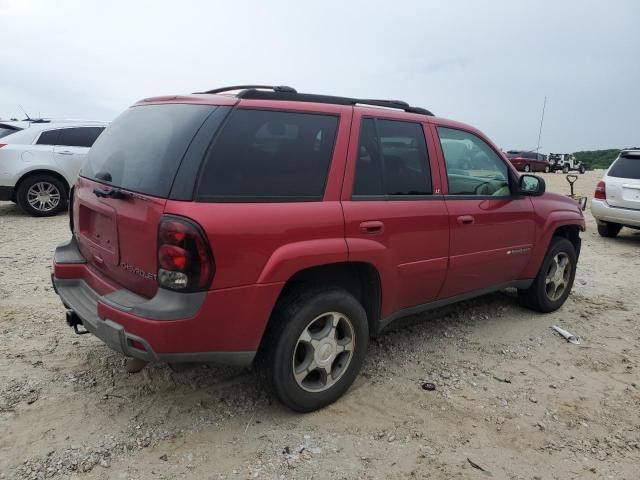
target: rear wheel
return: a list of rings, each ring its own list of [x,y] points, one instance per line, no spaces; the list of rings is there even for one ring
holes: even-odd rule
[[[598,232],[600,236],[610,238],[616,237],[620,231],[622,227],[622,225],[614,223],[604,223],[597,225]]]
[[[265,372],[270,387],[281,402],[292,409],[301,412],[310,412],[331,404],[346,392],[355,379],[362,365],[368,344],[368,326],[366,314],[360,303],[350,293],[336,287],[305,292],[284,300],[274,313],[274,318],[264,339],[259,361]]]
[[[544,171],[545,173],[549,173],[550,171],[550,167],[549,165],[545,165]]]
[[[526,172],[530,172],[531,170],[531,169],[530,165],[526,164],[528,165],[525,165],[524,170]]]
[[[520,298],[525,306],[544,313],[555,311],[563,305],[571,290],[575,278],[577,259],[574,245],[564,237],[554,237],[540,269],[533,283],[528,289],[519,291]]]
[[[37,174],[26,178],[20,184],[18,188],[16,197],[17,203],[22,210],[30,215],[40,217],[56,215],[66,207],[67,199],[67,190],[65,185],[58,178],[45,174]]]
[[[569,165],[567,164],[565,164],[562,169],[562,172],[566,174],[569,173]]]

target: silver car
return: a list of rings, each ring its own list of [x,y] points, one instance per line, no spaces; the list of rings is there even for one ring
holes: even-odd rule
[[[34,216],[48,216],[55,215],[66,207],[69,189],[75,180],[91,146],[107,125],[105,122],[36,120],[19,122],[0,122],[0,201],[14,201],[25,212]]]
[[[605,173],[604,177],[597,185],[595,194],[591,204],[591,211],[597,223],[599,235],[606,237],[615,237],[623,227],[640,229],[640,148],[624,149]]]

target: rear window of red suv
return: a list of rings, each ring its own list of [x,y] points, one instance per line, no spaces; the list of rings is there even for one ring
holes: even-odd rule
[[[338,126],[338,117],[333,115],[268,110],[236,109],[221,129],[207,155],[197,190],[197,200],[207,202],[260,202],[317,201],[322,199]]]
[[[157,104],[131,107],[113,121],[110,125],[98,138],[89,152],[87,161],[82,170],[81,175],[99,182],[128,190],[159,197],[168,197],[174,179],[183,157],[190,143],[203,123],[216,107],[208,105],[174,104]]]

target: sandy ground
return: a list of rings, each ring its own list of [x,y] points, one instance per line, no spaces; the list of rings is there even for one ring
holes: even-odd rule
[[[76,336],[64,323],[64,309],[49,285],[51,251],[69,236],[66,215],[41,220],[23,216],[11,202],[0,205],[0,478],[164,479],[271,478],[374,478],[637,479],[640,462],[640,295],[640,232],[624,229],[618,239],[599,238],[590,212],[574,289],[563,309],[544,316],[521,308],[512,292],[499,293],[430,314],[373,341],[361,375],[345,397],[325,410],[306,415],[294,414],[267,397],[251,372],[197,365],[177,370],[157,364],[136,375],[124,373],[124,359],[91,336]],[[556,323],[582,337],[580,346],[567,343],[549,328]],[[599,173],[580,175],[578,192],[591,196]],[[548,174],[548,189],[566,194],[568,187],[562,174]],[[436,383],[436,391],[422,390],[423,382]]]

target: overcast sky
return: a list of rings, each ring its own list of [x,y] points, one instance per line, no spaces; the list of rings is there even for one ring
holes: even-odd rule
[[[544,96],[548,96],[540,151],[547,153],[640,145],[640,1],[410,1],[234,1],[72,1],[0,0],[0,118],[22,116],[18,103],[32,116],[109,120],[140,98],[162,94],[186,93],[232,84],[259,83],[292,85],[300,91],[362,97],[401,99],[429,109],[438,115],[473,124],[505,149],[535,149]]]

